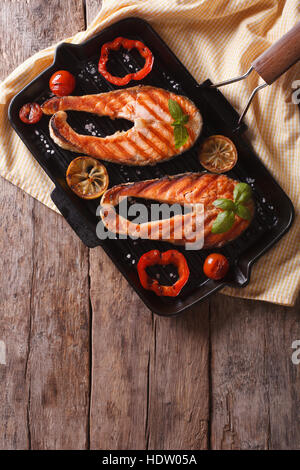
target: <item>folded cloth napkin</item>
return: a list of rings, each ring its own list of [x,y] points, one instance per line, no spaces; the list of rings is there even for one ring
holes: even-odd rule
[[[209,77],[214,83],[244,73],[253,60],[300,20],[299,0],[213,0],[115,0],[103,0],[100,12],[87,29],[64,42],[80,43],[107,26],[125,17],[137,16],[149,21],[199,83]],[[260,157],[273,175],[293,201],[296,211],[296,219],[291,229],[276,246],[257,262],[253,268],[250,285],[243,289],[225,288],[223,293],[238,297],[263,300],[285,305],[294,305],[300,285],[300,255],[299,251],[300,227],[300,192],[299,188],[300,164],[300,130],[299,108],[292,100],[292,87],[300,77],[299,63],[271,86],[259,92],[249,110],[245,121],[249,127],[248,136]],[[39,73],[52,63],[55,45],[34,55],[17,68],[0,86],[0,146],[1,150],[0,175],[18,186],[53,210],[57,210],[50,198],[52,183],[10,126],[7,117],[8,105],[12,97]],[[260,80],[254,72],[244,81],[223,88],[222,92],[240,113],[250,93]]]

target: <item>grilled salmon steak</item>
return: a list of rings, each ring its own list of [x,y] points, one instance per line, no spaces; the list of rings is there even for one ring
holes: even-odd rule
[[[50,135],[57,145],[65,149],[89,155],[93,157],[121,164],[132,165],[153,165],[171,158],[189,149],[195,142],[200,133],[202,126],[202,118],[196,106],[187,97],[176,95],[168,91],[150,86],[137,86],[131,88],[113,91],[94,95],[55,97],[43,103],[42,109],[45,114],[53,114],[49,124]],[[67,122],[66,110],[90,112],[102,116],[107,116],[112,119],[121,118],[132,121],[134,125],[131,129],[102,138],[89,135],[82,135],[75,132]],[[176,101],[180,106],[184,114],[188,115],[188,121],[185,125],[189,136],[185,144],[179,148],[175,148],[173,119],[169,111],[168,105],[169,99]]]
[[[115,206],[125,197],[133,197],[154,200],[163,203],[184,205],[185,204],[196,205],[200,202],[204,210],[199,214],[202,219],[202,233],[203,243],[200,248],[220,247],[241,235],[248,227],[251,221],[243,219],[236,215],[234,224],[226,233],[216,234],[211,233],[212,226],[221,209],[215,207],[213,203],[216,199],[224,198],[233,200],[234,187],[239,182],[224,175],[205,173],[186,173],[173,176],[166,176],[162,178],[138,182],[117,185],[106,191],[102,197],[100,214],[105,227],[112,232],[139,238],[168,241],[172,243],[181,245],[195,241],[197,235],[196,222],[197,212],[193,211],[186,214],[178,214],[166,220],[157,220],[139,224],[132,222],[116,213]],[[254,203],[251,198],[246,205],[250,211],[252,219],[254,214]],[[184,232],[182,229],[184,223]]]

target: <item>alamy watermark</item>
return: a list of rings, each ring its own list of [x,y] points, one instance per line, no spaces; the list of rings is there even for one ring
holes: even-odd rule
[[[295,104],[299,104],[300,102],[300,80],[295,80],[292,84],[292,89],[295,90],[292,94],[292,102]]]
[[[295,350],[292,355],[291,359],[293,364],[295,365],[299,365],[300,363],[300,340],[294,340],[292,344],[292,349],[296,349]]]
[[[151,203],[149,206],[142,203],[134,203],[129,206],[127,196],[120,200],[117,212],[114,206],[109,204],[105,204],[97,208],[96,215],[101,217],[102,221],[97,224],[96,233],[99,239],[116,239],[116,233],[119,239],[125,239],[129,238],[134,239],[141,238],[146,239],[168,241],[176,241],[184,245],[186,250],[198,250],[203,247],[204,239],[204,207],[202,203],[190,204],[182,204]]]

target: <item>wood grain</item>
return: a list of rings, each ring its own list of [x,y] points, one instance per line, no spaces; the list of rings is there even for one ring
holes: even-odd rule
[[[299,366],[293,364],[291,360],[293,341],[300,338],[299,302],[293,309],[276,306],[267,303],[235,299],[219,296],[211,300],[212,388],[212,399],[211,448],[216,449],[300,449],[299,409],[300,401],[299,391],[300,381]]]
[[[29,336],[29,350],[27,364],[27,376],[29,392],[28,415],[28,424],[31,436],[31,449],[83,449],[88,447],[89,402],[89,363],[90,347],[89,342],[90,320],[88,268],[88,251],[66,224],[63,218],[54,214],[49,216],[49,210],[40,204],[34,213],[35,225],[32,278],[31,318]]]
[[[0,339],[6,343],[7,365],[0,365],[1,382],[0,427],[0,449],[48,448],[84,448],[88,445],[89,373],[89,312],[88,289],[88,252],[60,216],[54,213],[1,178],[0,204],[1,208],[1,288]],[[21,62],[36,51],[84,28],[84,20],[82,2],[71,0],[46,2],[42,0],[6,0],[1,2],[0,17],[0,50],[3,57],[1,71],[2,78]]]
[[[0,27],[2,33],[0,39],[0,50],[2,61],[5,65],[6,70],[5,75],[30,56],[44,48],[56,43],[56,42],[77,32],[84,29],[85,22],[83,4],[82,0],[52,0],[48,1],[42,0],[1,0]]]
[[[93,317],[92,332],[92,385],[90,442],[92,449],[144,449],[146,445],[146,435],[148,372],[149,357],[152,338],[152,323],[151,314],[146,308],[100,247],[90,251],[91,296]]]
[[[0,449],[23,449],[28,448],[30,439],[30,432],[28,428],[27,414],[28,400],[28,386],[26,376],[26,369],[28,350],[28,340],[30,324],[32,277],[32,258],[34,225],[32,215],[34,201],[19,190],[1,178],[0,183],[0,206],[1,212],[0,235],[0,246],[1,254],[0,267],[1,273],[0,296],[0,340],[5,343],[6,357],[6,364],[0,364]]]
[[[85,0],[86,16],[86,22],[88,26],[91,22],[92,22],[96,15],[100,12],[102,5],[102,0]]]
[[[259,75],[263,78],[266,83],[270,85],[289,69],[293,65],[300,60],[300,20],[296,25],[285,34],[277,41],[255,59],[252,63],[253,67]]]
[[[183,316],[172,319],[154,317],[154,332],[150,357],[150,381],[148,431],[149,449],[189,449],[193,450],[206,449],[208,445],[209,403],[209,302],[205,302],[200,306],[192,309]]]

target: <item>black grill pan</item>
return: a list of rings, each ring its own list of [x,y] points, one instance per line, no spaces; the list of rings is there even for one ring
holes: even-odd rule
[[[9,109],[9,119],[14,129],[55,184],[55,189],[50,196],[62,214],[83,242],[90,248],[101,245],[147,306],[155,313],[166,316],[174,316],[225,286],[242,287],[249,284],[252,264],[279,240],[291,226],[294,210],[290,200],[265,167],[243,136],[247,126],[243,125],[235,132],[239,116],[218,89],[208,88],[209,80],[199,85],[160,37],[147,22],[138,18],[128,18],[112,25],[80,45],[62,43],[57,48],[53,64],[36,78],[12,99]],[[78,95],[105,92],[116,88],[105,80],[97,71],[101,45],[119,36],[142,40],[153,52],[155,59],[151,73],[139,83],[161,87],[189,97],[198,107],[204,119],[203,131],[195,146],[184,154],[164,163],[151,167],[128,167],[105,162],[110,178],[110,186],[124,182],[142,180],[192,171],[198,172],[203,170],[197,159],[197,149],[202,140],[211,134],[223,134],[233,140],[239,152],[238,164],[227,175],[252,185],[256,206],[256,216],[249,228],[237,239],[219,250],[230,260],[231,269],[227,281],[217,282],[205,278],[202,269],[203,261],[211,250],[190,251],[177,247],[186,256],[191,273],[188,283],[177,298],[157,297],[153,292],[144,290],[139,283],[136,267],[139,257],[146,251],[157,248],[163,251],[175,247],[169,243],[144,240],[125,240],[115,239],[99,240],[96,235],[96,227],[99,222],[96,212],[99,201],[83,201],[71,192],[65,182],[65,172],[70,161],[79,155],[62,149],[55,145],[49,135],[48,126],[49,118],[45,116],[35,126],[28,126],[19,121],[18,112],[23,104],[33,101],[42,103],[51,96],[48,83],[53,72],[60,69],[67,69],[76,76],[76,88],[74,94]],[[111,134],[118,130],[128,130],[128,122],[120,120],[115,121],[90,114],[69,112],[68,121],[80,133],[95,133],[100,136]],[[139,68],[143,65],[138,53],[120,51],[113,54],[110,66],[114,74],[122,75]],[[159,274],[164,282],[171,282],[170,271],[161,268]],[[135,86],[137,82],[131,82],[130,86]]]

